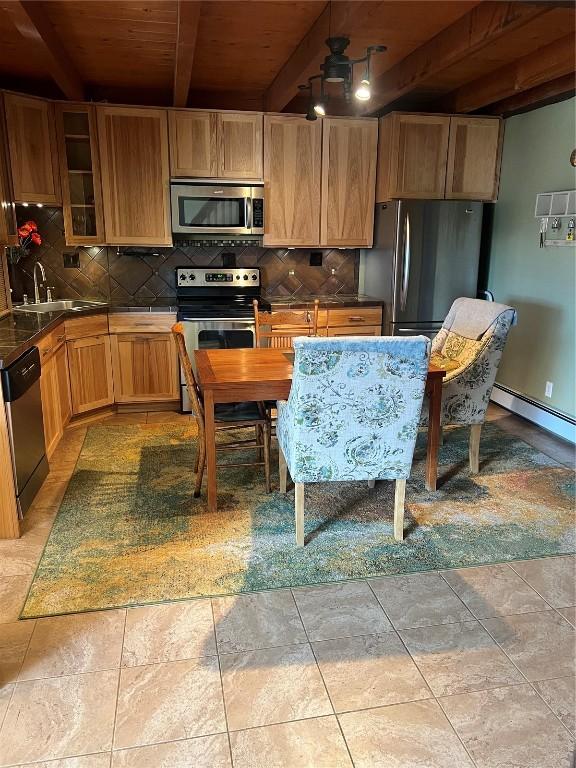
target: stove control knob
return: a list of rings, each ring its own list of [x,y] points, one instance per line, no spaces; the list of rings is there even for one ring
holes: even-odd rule
[[[244,274],[246,275],[243,275],[243,279],[246,280],[248,280],[248,275]]]
[[[189,276],[188,276],[190,280],[194,281],[196,278],[197,277],[193,274],[189,274]]]
[[[256,280],[257,279],[257,275],[256,274],[252,274],[252,280]]]

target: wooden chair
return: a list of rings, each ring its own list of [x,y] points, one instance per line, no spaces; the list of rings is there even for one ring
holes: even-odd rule
[[[258,300],[253,300],[255,324],[256,347],[291,348],[293,339],[300,336],[318,336],[319,299],[314,300],[313,309],[293,310],[270,312],[260,312],[258,305]]]
[[[216,444],[216,450],[240,450],[248,448],[256,448],[258,461],[243,463],[229,463],[218,466],[227,467],[264,466],[266,493],[271,492],[270,477],[270,421],[262,404],[254,402],[218,404],[215,410],[215,431],[219,432],[251,427],[255,428],[255,438],[223,444]],[[194,496],[199,498],[205,464],[206,450],[204,414],[202,398],[185,345],[182,323],[176,323],[171,329],[177,345],[179,358],[184,374],[198,429],[198,451],[196,457],[194,470],[196,477]]]

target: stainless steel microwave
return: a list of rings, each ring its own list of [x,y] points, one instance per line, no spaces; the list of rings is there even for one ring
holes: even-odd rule
[[[209,185],[187,182],[171,182],[172,233],[192,234],[233,235],[260,235],[264,233],[263,185],[255,186],[239,186],[231,184]]]

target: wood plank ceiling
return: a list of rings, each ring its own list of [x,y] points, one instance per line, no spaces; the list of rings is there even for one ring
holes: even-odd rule
[[[0,86],[58,98],[104,100],[129,103],[279,111],[301,111],[306,108],[297,86],[317,71],[327,51],[324,41],[329,34],[346,34],[351,37],[350,56],[361,56],[368,44],[385,44],[388,51],[373,58],[373,97],[363,108],[363,114],[378,114],[396,108],[442,111],[506,113],[574,93],[575,11],[571,2],[494,2],[487,0],[336,0],[330,4],[322,0],[121,0],[98,2],[94,0],[0,0]],[[361,104],[348,105],[334,97],[328,112],[335,114],[360,113]]]

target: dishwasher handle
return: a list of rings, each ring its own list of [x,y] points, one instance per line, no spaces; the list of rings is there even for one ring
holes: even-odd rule
[[[41,370],[40,355],[37,347],[32,347],[8,367],[0,371],[1,376],[3,397],[5,402],[13,402],[17,400],[29,390],[41,376]]]

